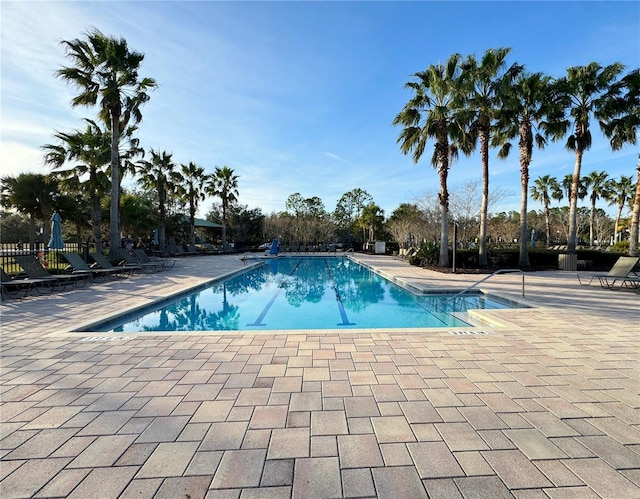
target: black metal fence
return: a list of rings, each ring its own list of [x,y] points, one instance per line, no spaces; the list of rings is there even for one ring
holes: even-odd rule
[[[73,253],[79,253],[85,261],[89,261],[89,251],[94,251],[96,248],[85,243],[65,243],[65,250],[55,250],[47,248],[45,244],[41,242],[31,243],[2,243],[0,250],[0,264],[5,272],[11,275],[16,275],[21,273],[22,269],[15,263],[14,256],[26,255],[38,260],[53,273],[64,271],[68,264],[61,254],[62,252]]]

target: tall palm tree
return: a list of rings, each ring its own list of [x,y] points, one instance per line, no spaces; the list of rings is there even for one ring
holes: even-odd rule
[[[405,154],[412,153],[413,162],[418,163],[429,140],[435,139],[434,152],[431,158],[431,164],[438,172],[440,183],[439,201],[441,209],[441,231],[439,265],[444,267],[449,265],[448,250],[448,224],[449,196],[447,184],[448,173],[451,163],[458,156],[458,142],[464,133],[460,114],[462,101],[461,88],[460,54],[452,54],[445,64],[430,65],[427,69],[414,75],[418,81],[408,82],[404,86],[413,90],[414,95],[395,118],[392,124],[404,126],[397,140],[400,145],[400,150]]]
[[[601,197],[605,197],[607,190],[607,182],[609,178],[608,174],[604,171],[600,172],[594,171],[585,177],[585,184],[587,188],[591,190],[590,199],[591,203],[590,218],[590,235],[589,242],[590,248],[594,243],[594,234],[595,232],[594,227],[595,221],[596,203]],[[601,244],[599,240],[599,245]]]
[[[103,131],[94,121],[86,119],[87,126],[85,130],[76,130],[70,133],[57,132],[53,135],[60,142],[56,144],[47,144],[41,147],[45,150],[45,164],[50,165],[54,170],[54,176],[69,186],[72,191],[85,194],[90,201],[92,231],[97,251],[102,251],[101,219],[101,199],[109,192],[109,180],[105,172],[106,167],[110,164],[111,151],[110,147],[111,139],[110,133]],[[74,162],[78,163],[70,166]]]
[[[234,174],[233,170],[226,166],[221,167],[216,167],[214,174],[211,175],[206,185],[206,191],[209,195],[221,198],[222,210],[222,239],[223,249],[227,249],[226,229],[227,223],[227,214],[229,205],[237,201],[238,195],[238,176]]]
[[[605,121],[603,131],[610,140],[611,149],[615,151],[621,149],[624,144],[636,144],[638,127],[640,126],[640,69],[634,69],[623,78],[620,83],[623,93],[614,99],[607,113],[609,119]],[[632,220],[630,232],[630,243],[629,256],[638,256],[638,246],[639,232],[638,228],[640,215],[640,162],[638,168],[637,186],[634,200]]]
[[[57,75],[66,81],[75,84],[79,92],[72,100],[72,106],[99,106],[99,118],[104,121],[111,133],[111,194],[110,217],[110,256],[115,257],[120,244],[120,235],[118,217],[120,182],[120,165],[119,148],[122,130],[129,122],[138,123],[142,118],[140,107],[150,99],[147,91],[156,88],[156,82],[150,78],[139,78],[138,72],[145,55],[141,53],[130,50],[125,39],[106,36],[94,28],[85,33],[84,38],[61,42],[72,65],[58,70]]]
[[[619,180],[611,179],[606,186],[605,197],[609,202],[609,206],[616,205],[618,207],[615,224],[614,241],[618,241],[618,231],[623,210],[633,199],[635,191],[632,176],[627,176],[621,175]]]
[[[575,252],[577,241],[577,205],[582,159],[585,151],[590,148],[592,141],[590,126],[592,117],[597,120],[602,130],[606,133],[607,123],[615,113],[612,107],[612,103],[621,94],[622,90],[617,80],[623,69],[623,64],[615,63],[605,67],[593,62],[585,66],[576,66],[568,68],[566,76],[558,80],[559,90],[563,93],[573,130],[566,144],[567,149],[575,152],[575,162],[570,200],[568,252]]]
[[[199,202],[205,199],[204,185],[206,177],[204,168],[198,166],[192,161],[187,164],[180,164],[181,169],[180,171],[182,179],[178,188],[178,193],[183,200],[188,204],[189,208],[190,238],[190,251],[195,253],[195,217],[198,207]]]
[[[563,110],[550,84],[551,78],[540,73],[521,74],[513,85],[508,85],[501,94],[502,98],[501,109],[498,113],[499,131],[495,136],[497,144],[504,143],[499,153],[500,158],[507,158],[512,144],[507,140],[519,137],[519,147],[521,191],[519,253],[519,266],[530,266],[527,243],[528,231],[527,216],[529,171],[534,143],[539,148],[544,148],[549,137],[556,140],[562,137],[564,131],[562,124]],[[547,241],[550,241],[550,224],[548,216],[548,191],[542,191],[539,200],[546,202],[545,211],[547,218]],[[551,186],[542,182],[538,187],[547,189]],[[550,182],[551,178],[547,175],[546,182]]]
[[[174,191],[174,186],[179,183],[179,177],[174,169],[176,165],[172,161],[172,155],[164,151],[161,153],[151,149],[150,153],[151,157],[151,161],[141,160],[137,163],[139,179],[142,186],[146,189],[156,191],[158,198],[159,250],[163,255],[166,251],[166,229],[167,207],[168,196]]]
[[[374,242],[376,230],[381,230],[384,217],[384,211],[379,206],[374,203],[370,203],[363,207],[362,213],[357,223],[362,227],[364,231],[368,232],[368,237],[365,239],[369,242]]]
[[[563,177],[561,185],[563,190],[563,195],[559,198],[562,199],[565,197],[570,201],[573,189],[573,174],[568,174]],[[577,199],[581,200],[585,198],[588,193],[586,185],[585,177],[580,177],[578,181],[578,188]]]
[[[482,168],[482,180],[483,184],[480,217],[480,229],[478,249],[478,262],[480,266],[487,266],[488,262],[487,247],[487,221],[489,198],[489,148],[492,142],[491,138],[495,128],[497,115],[501,108],[502,90],[510,88],[508,84],[522,71],[523,67],[515,63],[506,69],[506,58],[510,51],[509,48],[487,49],[479,62],[474,55],[469,55],[462,65],[462,80],[465,87],[467,115],[470,146],[474,149],[477,140],[480,144],[480,152]]]
[[[556,178],[547,175],[537,178],[530,190],[533,201],[534,200],[542,203],[544,208],[546,231],[546,236],[547,246],[551,246],[551,219],[549,206],[551,199],[561,200],[563,195],[561,187]]]
[[[630,245],[629,256],[638,256],[639,229],[640,219],[640,154],[636,169],[636,190],[634,198],[632,220],[630,230]]]

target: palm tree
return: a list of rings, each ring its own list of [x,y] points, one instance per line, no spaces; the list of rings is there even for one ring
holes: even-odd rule
[[[159,250],[163,255],[166,250],[166,230],[167,206],[168,196],[174,191],[174,187],[180,180],[176,172],[174,171],[175,165],[172,161],[172,155],[164,151],[161,153],[151,149],[151,161],[142,160],[137,163],[139,179],[143,188],[156,191],[158,197],[159,227]]]
[[[640,217],[640,154],[636,170],[636,190],[634,198],[632,220],[630,230],[630,245],[629,256],[638,256],[639,229]]]
[[[527,241],[528,231],[527,216],[529,171],[534,143],[539,148],[544,148],[550,136],[554,141],[562,137],[564,131],[562,124],[563,110],[550,86],[551,78],[540,73],[520,75],[515,83],[506,87],[502,93],[502,104],[498,116],[500,132],[495,135],[496,143],[504,143],[499,153],[500,158],[507,158],[512,144],[506,141],[519,136],[520,175],[521,183],[520,231],[519,266],[530,266]],[[547,219],[547,245],[550,240],[550,226],[548,204],[551,178],[547,176],[538,186],[542,190],[534,199],[545,202],[545,215]]]
[[[182,179],[181,183],[178,187],[178,192],[181,198],[188,204],[189,208],[190,238],[190,251],[195,253],[195,217],[198,207],[199,201],[203,201],[205,197],[203,186],[206,180],[205,169],[192,162],[187,164],[181,164],[181,175]]]
[[[104,121],[111,133],[111,194],[110,217],[110,256],[115,257],[120,244],[120,235],[118,219],[120,180],[120,165],[119,148],[122,130],[129,122],[138,123],[142,118],[140,107],[150,99],[147,91],[156,87],[156,82],[150,78],[139,78],[138,71],[144,58],[144,54],[130,50],[125,39],[106,36],[96,29],[87,31],[84,38],[60,42],[74,65],[56,71],[59,77],[76,85],[79,92],[72,100],[72,106],[92,106],[99,105],[99,118]]]
[[[449,195],[447,185],[448,172],[452,161],[458,154],[458,141],[464,133],[460,117],[462,96],[461,95],[461,83],[460,54],[453,54],[445,64],[430,65],[426,70],[415,74],[418,81],[405,83],[405,87],[413,90],[414,95],[395,118],[392,124],[404,126],[397,140],[400,145],[400,149],[405,155],[411,152],[413,161],[417,164],[425,149],[427,142],[431,139],[435,139],[434,152],[431,158],[431,165],[437,169],[440,182],[440,191],[438,196],[441,209],[441,231],[439,265],[444,267],[449,265],[448,248],[448,223]]]
[[[537,178],[530,190],[531,194],[533,200],[543,203],[546,228],[546,236],[547,246],[551,246],[551,221],[549,205],[552,198],[558,200],[562,199],[562,190],[560,185],[555,178],[545,174],[544,176]]]
[[[3,207],[13,208],[20,213],[28,216],[30,224],[29,241],[31,247],[35,243],[36,228],[36,221],[43,222],[43,240],[48,242],[50,231],[50,225],[49,221],[57,205],[57,201],[60,196],[58,184],[56,180],[47,175],[28,173],[21,173],[17,177],[5,176],[0,179],[0,186],[1,192],[0,201]]]
[[[358,224],[363,228],[363,231],[368,231],[368,237],[365,239],[369,242],[374,242],[376,230],[381,230],[384,217],[384,211],[379,206],[374,203],[370,203],[363,207],[362,213],[358,220]]]
[[[514,64],[505,70],[507,55],[511,52],[509,48],[487,49],[479,63],[473,55],[469,55],[462,65],[462,80],[465,87],[466,99],[468,135],[466,136],[470,141],[468,148],[475,149],[476,141],[480,141],[480,150],[483,184],[480,217],[480,229],[478,249],[478,262],[480,266],[487,266],[488,262],[487,247],[487,221],[489,198],[489,148],[492,142],[491,137],[494,131],[497,115],[501,107],[502,91],[522,70],[522,66]]]
[[[614,237],[614,241],[618,241],[618,231],[622,214],[624,207],[632,201],[635,188],[633,184],[632,176],[627,176],[621,175],[618,181],[612,179],[607,183],[606,188],[605,197],[609,202],[609,206],[616,205],[618,208],[616,217]]]
[[[586,187],[591,189],[590,199],[591,203],[590,218],[590,232],[589,247],[593,246],[594,242],[594,229],[596,206],[597,200],[606,195],[608,175],[605,171],[600,172],[594,171],[584,178]]]
[[[607,123],[615,113],[612,104],[622,91],[621,87],[616,81],[623,69],[623,64],[615,63],[605,67],[593,62],[585,66],[575,66],[567,69],[567,75],[558,81],[559,90],[564,96],[566,105],[573,128],[573,132],[569,137],[566,145],[567,149],[575,152],[575,162],[570,199],[569,238],[567,250],[575,253],[577,242],[577,205],[582,159],[585,151],[590,148],[592,141],[590,126],[590,121],[592,117],[597,120],[603,132],[607,133]]]
[[[625,76],[620,83],[623,93],[614,99],[607,113],[609,119],[605,121],[603,131],[610,140],[611,149],[615,151],[621,149],[625,143],[636,144],[638,127],[640,126],[640,69],[635,69]],[[639,232],[638,228],[640,215],[640,162],[638,168],[637,186],[634,200],[632,220],[630,231],[630,243],[629,256],[638,256],[638,244]]]
[[[101,221],[101,200],[109,190],[109,181],[104,170],[110,162],[110,150],[111,134],[102,130],[94,121],[86,119],[87,127],[84,131],[76,130],[72,133],[56,132],[53,136],[59,140],[59,144],[47,144],[41,147],[45,150],[45,164],[51,165],[54,170],[54,176],[59,179],[72,190],[79,193],[84,193],[89,198],[91,214],[92,231],[97,251],[102,251]],[[69,166],[68,162],[79,162],[74,166]],[[84,182],[79,179],[89,176]]]
[[[233,170],[226,166],[221,167],[216,167],[214,173],[210,176],[205,189],[208,194],[220,198],[222,206],[222,239],[223,249],[227,249],[226,231],[227,221],[227,213],[229,205],[237,201],[238,194],[238,176],[234,174]]]

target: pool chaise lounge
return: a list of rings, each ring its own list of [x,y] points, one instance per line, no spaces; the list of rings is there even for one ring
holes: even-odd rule
[[[140,274],[143,270],[141,266],[135,265],[120,265],[114,266],[109,260],[106,256],[99,252],[90,252],[91,257],[98,266],[102,269],[117,271],[119,272],[118,275],[123,276],[129,276],[135,273]]]
[[[134,249],[133,251],[139,262],[143,264],[147,263],[158,264],[163,265],[163,269],[168,269],[172,268],[175,264],[176,260],[171,258],[149,257],[144,250],[139,248],[140,249]]]
[[[580,273],[576,274],[581,285],[586,286],[597,279],[600,284],[603,288],[613,289],[616,283],[620,281],[621,283],[626,280],[635,280],[636,277],[640,277],[634,271],[635,266],[637,265],[640,258],[636,257],[620,256],[616,262],[608,273],[593,274],[583,275],[584,281],[581,278]]]
[[[117,277],[121,273],[117,268],[113,269],[91,268],[88,265],[78,253],[62,253],[63,256],[71,266],[74,272],[79,273],[88,273],[91,277],[91,279],[101,278],[103,281],[107,278],[111,276]]]
[[[42,294],[41,289],[45,288],[50,294],[54,288],[51,284],[51,279],[22,278],[12,277],[4,271],[4,269],[0,268],[0,276],[1,294],[3,300],[5,296],[12,298],[23,298],[28,295],[31,290],[36,290],[38,294]]]
[[[83,287],[91,276],[87,272],[68,274],[52,274],[40,264],[39,260],[29,255],[16,255],[14,258],[15,262],[22,268],[29,278],[36,279],[45,279],[50,281],[49,285],[63,290],[70,284],[77,287],[81,281]]]
[[[130,265],[136,266],[140,268],[142,272],[158,272],[164,270],[164,265],[161,263],[152,262],[148,263],[143,263],[133,254],[126,250],[118,250],[118,257],[122,259],[121,265],[127,266]]]

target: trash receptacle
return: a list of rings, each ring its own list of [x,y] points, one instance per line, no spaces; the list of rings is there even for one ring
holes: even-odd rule
[[[560,253],[558,256],[559,260],[558,261],[558,266],[559,270],[573,271],[577,271],[577,253]]]

